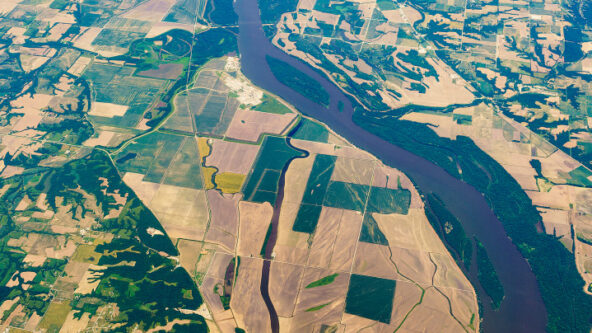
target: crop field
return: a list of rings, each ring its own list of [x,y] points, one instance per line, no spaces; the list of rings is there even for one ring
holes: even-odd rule
[[[184,137],[156,132],[138,139],[129,145],[116,156],[115,160],[121,170],[125,172],[131,172],[140,173],[146,175],[145,180],[151,182],[160,183],[164,177],[165,173],[183,142],[186,138]]]
[[[122,115],[113,115],[109,117],[92,116],[91,119],[98,124],[121,127],[135,127],[142,117],[147,107],[155,101],[161,91],[165,88],[167,81],[163,80],[143,78],[138,78],[131,75],[135,69],[130,67],[120,66],[116,66],[98,63],[92,63],[84,73],[83,77],[92,82],[94,101],[102,103],[110,103],[127,106],[128,110]]]
[[[285,138],[271,136],[267,136],[264,140],[258,156],[253,168],[246,181],[242,191],[246,200],[256,202],[268,202],[274,205],[277,194],[279,179],[282,170],[287,162],[293,158],[302,156],[302,153],[288,145]]]
[[[382,279],[361,275],[351,274],[346,300],[345,312],[381,322],[389,323],[392,310],[396,283],[394,280]]]
[[[329,133],[326,128],[319,124],[310,120],[307,118],[303,117],[296,132],[293,136],[294,139],[298,139],[302,140],[324,142],[322,143],[327,143],[329,138]]]

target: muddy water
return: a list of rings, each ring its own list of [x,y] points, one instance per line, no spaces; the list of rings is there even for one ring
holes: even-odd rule
[[[239,15],[239,45],[243,72],[255,84],[281,97],[296,107],[303,113],[326,124],[339,134],[355,145],[375,155],[386,164],[400,170],[409,176],[422,193],[433,193],[439,196],[450,210],[459,219],[468,235],[476,235],[485,247],[504,287],[506,296],[499,310],[495,311],[484,305],[482,328],[484,332],[544,332],[546,324],[546,312],[535,277],[527,263],[507,236],[501,223],[493,213],[482,195],[471,186],[453,177],[439,167],[428,161],[386,141],[359,127],[352,121],[353,109],[349,100],[338,87],[307,64],[286,54],[271,44],[263,33],[256,0],[236,0],[236,10]],[[329,108],[322,107],[280,83],[272,74],[265,60],[266,55],[276,57],[290,64],[313,78],[323,85],[331,97],[331,104]],[[471,282],[480,290],[475,270],[467,273]],[[267,292],[264,296],[266,304],[273,306]],[[343,109],[340,113],[338,105],[343,102]],[[267,280],[269,277],[269,262],[267,268]],[[481,292],[482,298],[487,297]]]

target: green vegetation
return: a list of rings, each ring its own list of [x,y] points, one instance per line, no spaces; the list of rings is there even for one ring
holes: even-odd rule
[[[130,144],[118,154],[114,158],[121,171],[126,172],[133,172],[146,175],[144,181],[187,187],[198,189],[203,188],[201,173],[200,163],[197,157],[198,153],[197,147],[194,139],[189,137],[158,132],[155,132],[148,135],[144,136]]]
[[[362,212],[364,210],[368,196],[370,188],[369,186],[365,185],[356,184],[337,181],[330,181],[324,201],[324,205],[330,207],[354,210]]]
[[[359,239],[359,241],[364,242],[387,246],[389,245],[388,241],[385,236],[380,229],[377,222],[370,213],[366,213],[363,220],[362,227]]]
[[[491,299],[494,310],[495,309],[499,308],[504,297],[504,292],[503,287],[501,284],[484,246],[480,241],[476,239],[477,256],[478,278],[482,287]]]
[[[235,11],[233,6],[234,2],[233,0],[208,0],[206,11],[210,21],[218,25],[234,25],[238,24],[238,17]]]
[[[329,134],[328,130],[321,124],[307,118],[303,117],[301,120],[295,133],[292,137],[295,139],[299,139],[303,140],[321,142],[326,143],[328,142]]]
[[[367,209],[368,212],[379,212],[383,214],[390,214],[395,213],[404,215],[408,214],[408,210],[411,202],[411,194],[409,190],[405,189],[393,189],[378,187],[371,187],[370,192]]]
[[[292,229],[295,231],[310,233],[314,232],[322,209],[323,200],[332,175],[336,160],[336,156],[318,154],[316,157],[310,174],[299,210]]]
[[[338,273],[334,273],[336,274],[329,275],[322,278],[318,280],[312,282],[305,287],[306,288],[311,288],[328,285],[328,284],[332,283],[339,274]]]
[[[548,314],[548,330],[552,332],[588,332],[590,315],[587,309],[592,308],[592,297],[583,292],[584,282],[578,272],[572,255],[555,237],[537,232],[535,226],[541,221],[541,217],[528,197],[511,175],[507,173],[503,167],[476,146],[470,139],[460,136],[455,140],[440,137],[426,125],[400,120],[395,117],[385,117],[384,113],[378,116],[359,110],[354,115],[354,121],[367,130],[403,148],[429,160],[443,168],[452,175],[476,187],[485,197],[495,214],[500,220],[509,236],[529,263],[537,279]],[[571,318],[568,323],[564,318]]]
[[[381,11],[382,10],[393,10],[397,9],[397,7],[394,2],[393,0],[377,0],[377,4]]]
[[[449,211],[446,208],[442,201],[434,194],[430,193],[426,195],[426,204],[425,211],[429,221],[432,226],[452,254],[459,266],[463,265],[469,271],[472,258],[473,248],[473,244],[470,238],[466,236],[464,229],[456,217]]]
[[[286,165],[291,159],[304,156],[302,152],[291,147],[284,137],[266,136],[263,141],[260,151],[251,172],[248,177],[243,188],[244,200],[261,203],[268,202],[274,206],[278,190],[280,176],[282,171]]]
[[[321,309],[330,304],[331,303],[326,303],[324,304],[323,304],[306,309],[305,312],[312,312],[317,311]]]
[[[297,11],[296,10],[298,4],[298,0],[258,0],[261,16],[262,23],[267,24],[274,24],[278,22],[282,14],[289,12]]]
[[[42,320],[39,324],[39,328],[45,329],[49,331],[59,331],[67,316],[71,309],[70,305],[66,302],[51,302]]]
[[[260,253],[261,257],[265,258],[266,257],[265,252],[266,254],[267,245],[270,237],[272,233],[273,228],[273,224],[271,223],[270,223],[266,233],[265,237]]]
[[[271,70],[275,77],[283,84],[316,103],[326,107],[328,107],[330,103],[330,95],[320,83],[309,76],[283,61],[273,57],[267,56],[266,59]]]
[[[293,112],[285,104],[281,102],[277,99],[267,94],[264,94],[262,102],[253,108],[253,110],[270,113],[279,114],[287,114]]]
[[[350,278],[350,282],[346,298],[345,312],[351,314],[388,324],[390,324],[396,281],[368,276],[352,274]]]

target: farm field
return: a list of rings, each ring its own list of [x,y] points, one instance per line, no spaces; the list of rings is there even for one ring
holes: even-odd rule
[[[531,275],[536,304],[545,312],[544,324],[550,332],[589,332],[592,288],[592,55],[592,8],[583,0],[496,1],[294,0],[0,0],[0,331],[5,332],[430,332],[476,332],[492,330],[491,317],[509,320],[527,310],[514,307],[517,295],[490,244],[465,222],[477,208],[425,190],[414,169],[393,161],[409,152],[443,169],[434,183],[449,176],[476,190],[502,234]],[[245,4],[259,5],[265,41],[274,51],[256,50],[260,57],[253,75],[249,55],[253,45],[244,46],[245,23],[234,10]],[[408,152],[382,155],[375,142],[395,145]],[[524,300],[534,295],[527,285]]]

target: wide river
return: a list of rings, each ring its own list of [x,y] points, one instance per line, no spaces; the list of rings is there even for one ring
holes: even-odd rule
[[[235,8],[239,16],[239,47],[244,74],[255,84],[279,96],[293,105],[304,114],[327,124],[330,128],[356,146],[367,151],[376,156],[386,164],[400,170],[409,176],[422,193],[433,193],[440,197],[447,208],[459,219],[468,235],[476,235],[485,247],[504,287],[505,298],[499,310],[494,311],[484,302],[482,328],[484,332],[544,332],[547,321],[546,312],[535,277],[527,263],[507,236],[501,223],[495,216],[481,193],[471,186],[453,177],[441,168],[430,162],[380,138],[356,125],[352,120],[353,108],[348,98],[336,85],[302,61],[285,53],[271,44],[263,33],[257,0],[237,0]],[[280,83],[271,72],[266,62],[266,54],[281,59],[318,81],[331,95],[331,105],[329,109],[320,106]],[[473,285],[484,295],[478,283],[476,273],[473,269],[468,276]],[[338,104],[341,100],[344,106],[342,113],[338,109]]]

